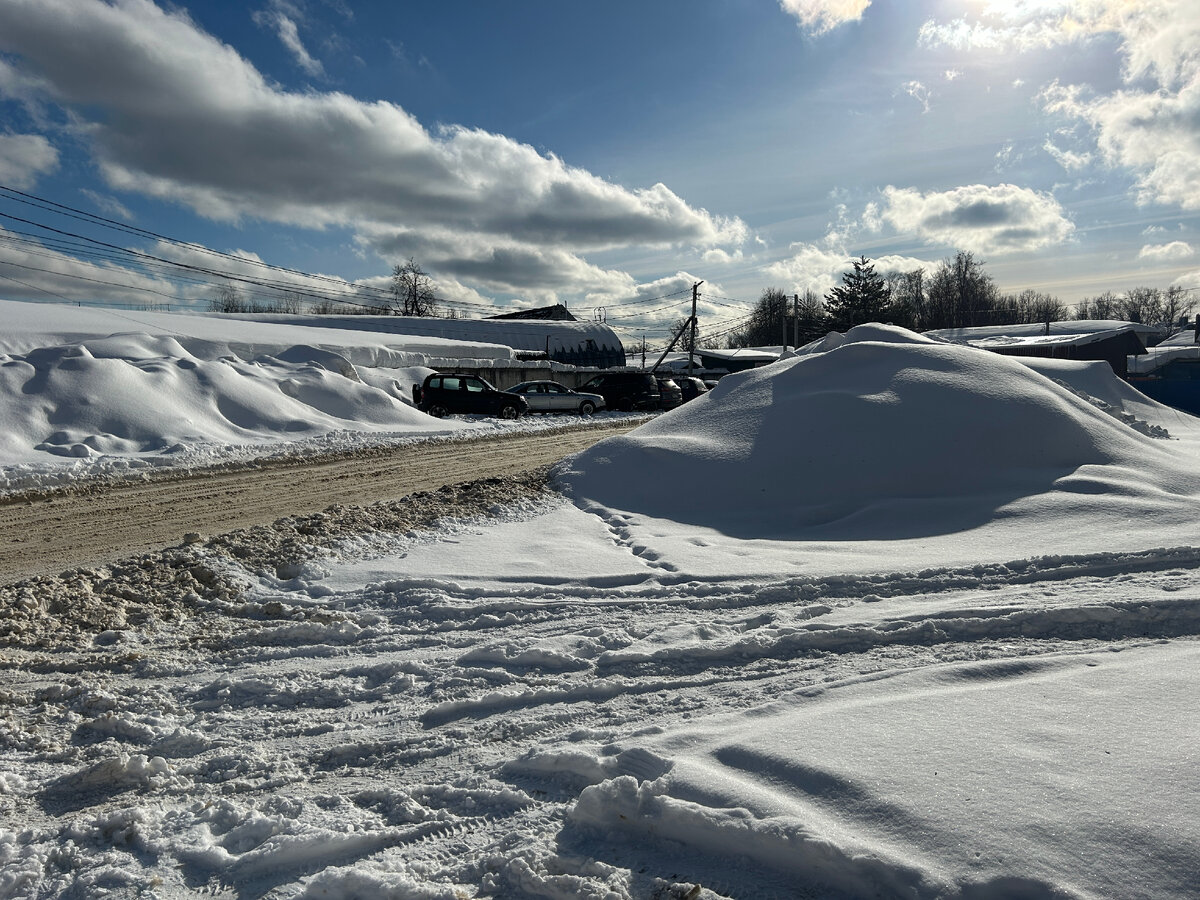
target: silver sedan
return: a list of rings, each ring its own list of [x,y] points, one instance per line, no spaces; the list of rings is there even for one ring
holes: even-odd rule
[[[512,393],[521,394],[527,401],[531,411],[544,413],[559,412],[578,412],[586,416],[606,406],[602,395],[575,391],[557,382],[547,380],[525,382],[508,389]]]

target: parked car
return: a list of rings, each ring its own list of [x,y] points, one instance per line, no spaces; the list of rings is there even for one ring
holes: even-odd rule
[[[554,412],[577,412],[584,415],[589,415],[606,406],[604,397],[599,394],[575,391],[553,380],[526,381],[507,390],[512,393],[525,397],[531,411],[547,413]]]
[[[529,405],[521,395],[498,390],[480,376],[463,373],[436,373],[427,376],[420,388],[414,388],[414,397],[420,410],[439,418],[452,414],[467,414],[498,415],[503,418],[514,419],[529,412]]]
[[[703,380],[697,377],[691,376],[674,376],[673,379],[681,389],[683,402],[687,402],[707,392],[709,388]]]
[[[663,410],[673,409],[683,404],[683,395],[680,387],[671,376],[657,376],[661,399],[660,404]]]
[[[657,380],[654,375],[644,372],[611,372],[598,374],[582,385],[580,390],[602,395],[608,408],[625,411],[640,410],[656,410],[660,408],[661,395]]]

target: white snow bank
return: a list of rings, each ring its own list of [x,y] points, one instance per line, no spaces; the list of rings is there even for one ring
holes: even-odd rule
[[[1193,751],[1192,725],[1200,716],[1200,646],[1167,644],[1114,653],[950,665],[852,680],[799,692],[766,707],[610,747],[608,753],[629,755],[634,748],[663,759],[668,771],[647,781],[625,774],[584,790],[570,817],[579,826],[654,844],[694,869],[698,858],[725,874],[741,865],[859,896],[974,897],[1191,897],[1200,889],[1195,843],[1184,837],[1200,830],[1200,784],[1187,762]]]
[[[195,314],[132,312],[0,300],[0,493],[43,488],[99,477],[127,477],[155,467],[186,469],[273,456],[297,456],[350,451],[372,444],[488,430],[534,430],[549,426],[532,421],[505,423],[487,420],[435,419],[414,409],[411,389],[436,367],[470,365],[485,368],[511,363],[512,348],[430,337],[328,328],[304,324],[272,324]]]
[[[560,470],[560,482],[584,505],[710,528],[738,538],[876,540],[947,534],[1034,510],[1029,500],[1050,498],[1060,516],[1077,512],[1131,516],[1191,505],[1197,490],[1193,458],[1172,442],[1153,439],[1019,360],[931,340],[887,325],[854,328],[831,350],[803,355],[722,380],[714,391],[623,436],[607,439],[574,458]],[[1117,404],[1130,401],[1133,393],[1110,385],[1104,392]],[[1089,369],[1085,382],[1100,381],[1100,369]],[[1136,410],[1143,416],[1157,415],[1144,402]],[[1195,426],[1182,425],[1192,439]]]
[[[282,349],[277,356],[205,358],[192,354],[173,336],[141,334],[118,335],[35,349],[23,355],[0,355],[0,457],[9,462],[33,461],[46,454],[79,458],[105,454],[179,453],[194,444],[265,442],[273,437],[313,435],[352,427],[365,430],[446,432],[456,427],[422,414],[398,397],[362,382],[350,362],[331,351],[296,345]]]

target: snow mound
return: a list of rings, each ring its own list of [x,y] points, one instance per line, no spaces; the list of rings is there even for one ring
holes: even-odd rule
[[[1094,510],[1098,502],[1161,504],[1168,495],[1178,500],[1195,489],[1186,461],[1165,441],[1153,439],[1017,359],[935,341],[894,327],[871,325],[850,330],[836,346],[723,379],[714,391],[625,435],[605,440],[559,467],[559,481],[577,502],[712,528],[738,537],[867,539],[953,532],[986,522],[1014,500],[1053,493],[1066,509],[1076,500]],[[1090,370],[1086,380],[1100,380],[1099,370]],[[1107,395],[1120,403],[1119,390]]]
[[[375,430],[445,431],[447,426],[431,419],[388,391],[364,383],[345,356],[302,344],[249,360],[226,354],[207,359],[192,353],[173,336],[129,333],[37,348],[20,355],[0,354],[0,457],[11,460],[36,458],[35,451],[59,457],[88,458],[103,454],[171,453],[201,442],[261,442],[284,436],[314,435],[368,424]]]

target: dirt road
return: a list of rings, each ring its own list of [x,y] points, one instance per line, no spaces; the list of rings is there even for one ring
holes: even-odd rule
[[[145,483],[121,483],[0,504],[0,584],[39,574],[54,574],[73,567],[100,564],[151,549],[179,544],[189,531],[207,535],[274,521],[283,516],[315,513],[332,504],[369,504],[468,480],[513,474],[543,465],[590,446],[598,440],[630,430],[640,422],[625,420],[570,427],[557,431],[460,441],[428,442],[396,448],[376,448],[349,455],[235,471],[216,471],[185,478],[164,478]]]

